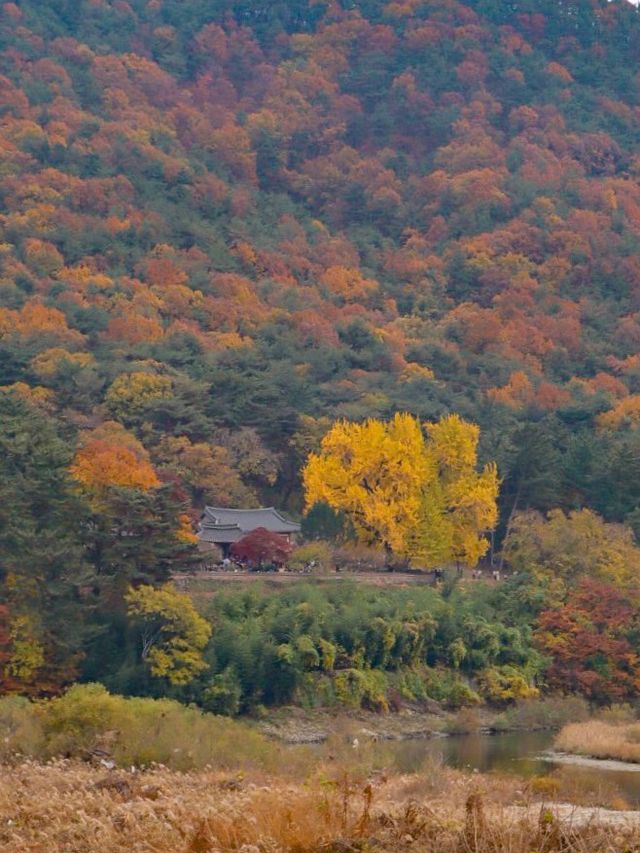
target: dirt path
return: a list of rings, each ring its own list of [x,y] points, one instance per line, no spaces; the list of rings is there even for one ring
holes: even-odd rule
[[[284,585],[300,582],[345,583],[352,581],[381,586],[433,585],[433,576],[429,574],[422,575],[397,572],[373,572],[333,573],[321,575],[287,572],[275,573],[240,571],[204,571],[193,574],[174,574],[174,580],[178,583],[190,583],[196,581],[200,583],[223,583],[236,584],[261,582],[276,585]]]

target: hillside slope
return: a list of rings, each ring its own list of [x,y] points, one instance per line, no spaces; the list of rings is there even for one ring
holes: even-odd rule
[[[11,386],[93,450],[106,440],[131,446],[154,476],[180,484],[193,505],[273,500],[294,510],[300,507],[298,469],[331,418],[386,417],[400,408],[429,419],[454,409],[482,425],[485,455],[500,461],[504,508],[591,505],[611,519],[635,522],[640,498],[636,425],[640,417],[640,77],[640,14],[627,2],[513,2],[434,0],[256,3],[249,0],[51,0],[45,3],[4,3],[0,15],[0,267],[0,386]]]

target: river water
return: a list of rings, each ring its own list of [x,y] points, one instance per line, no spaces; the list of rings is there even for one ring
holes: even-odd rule
[[[553,748],[554,732],[514,732],[494,735],[474,734],[424,740],[408,740],[381,744],[380,748],[400,772],[416,772],[440,764],[463,770],[514,775],[526,778],[545,776],[557,777],[565,791],[569,785],[582,792],[589,792],[609,798],[619,795],[631,806],[640,807],[640,772],[632,770],[608,769],[601,767],[585,767],[553,761],[552,756],[544,756]]]

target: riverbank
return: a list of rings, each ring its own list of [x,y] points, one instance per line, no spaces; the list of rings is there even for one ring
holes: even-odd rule
[[[516,764],[514,757],[536,756],[549,745],[527,742],[533,733],[434,738],[461,723],[460,715],[447,714],[440,708],[404,708],[399,714],[343,713],[281,709],[271,718],[271,725],[288,723],[293,733],[327,731],[326,744],[316,748],[310,738],[285,749],[272,731],[268,739],[256,728],[270,725],[268,721],[232,721],[167,701],[112,696],[97,685],[76,686],[62,698],[37,705],[9,696],[0,701],[0,717],[4,762],[0,769],[0,849],[10,851],[165,851],[240,853],[343,853],[368,850],[437,853],[576,850],[585,853],[640,845],[640,824],[631,808],[639,801],[605,780],[579,780],[560,771]],[[570,705],[536,703],[510,709],[506,719],[523,726],[571,711]],[[620,820],[599,820],[594,809],[615,810]],[[575,826],[564,814],[569,807],[585,809]],[[440,745],[462,750],[458,757],[431,749]],[[476,709],[476,722],[487,722],[486,709]],[[433,738],[422,743],[406,740],[408,735]],[[386,732],[387,743],[375,742]]]
[[[552,698],[526,700],[506,709],[499,709],[483,706],[451,711],[434,702],[415,704],[406,703],[396,712],[384,714],[362,710],[305,709],[293,705],[272,710],[256,724],[261,732],[284,743],[295,745],[323,743],[338,734],[355,738],[393,741],[439,737],[458,734],[491,733],[518,731],[560,730],[570,720],[587,719],[588,705],[578,698]]]
[[[360,710],[349,712],[345,710],[336,712],[324,710],[309,711],[296,707],[282,707],[268,714],[266,718],[257,724],[258,729],[267,736],[289,745],[320,744],[338,736],[348,739],[383,741],[421,739],[442,736],[446,733],[447,721],[455,716],[435,708],[432,712],[405,710],[396,713],[382,714]]]
[[[523,853],[533,850],[590,852],[629,849],[640,843],[640,813],[605,811],[563,803],[551,805],[527,792],[517,780],[466,774],[435,767],[428,773],[388,776],[347,764],[318,766],[302,784],[282,776],[253,772],[245,776],[217,771],[176,773],[159,766],[146,771],[107,770],[59,760],[46,765],[30,763],[4,767],[0,779],[0,848],[8,853],[47,849],[48,853],[85,850],[132,851],[215,851],[325,853],[368,850],[427,853],[484,852],[500,850]]]
[[[629,773],[640,773],[640,763],[612,759],[588,757],[571,753],[559,752],[555,750],[548,750],[540,755],[540,759],[551,763],[555,765],[566,765],[574,767],[578,767],[589,768],[601,771],[617,771]]]

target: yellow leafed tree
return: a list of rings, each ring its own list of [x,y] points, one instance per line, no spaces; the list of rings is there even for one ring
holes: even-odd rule
[[[207,621],[197,612],[190,597],[180,593],[171,586],[167,585],[157,589],[150,586],[141,586],[128,592],[126,596],[129,616],[141,626],[142,659],[149,664],[153,676],[167,679],[171,684],[182,685],[189,683],[208,666],[201,655],[211,637],[211,628]]]
[[[374,419],[358,424],[338,421],[322,440],[320,453],[309,456],[303,475],[308,509],[317,502],[325,502],[335,509],[344,511],[351,521],[360,540],[370,545],[377,544],[396,554],[404,553],[408,530],[418,525],[421,505],[421,486],[428,477],[428,465],[423,434],[418,421],[408,414],[397,414],[389,424]]]
[[[11,620],[10,626],[11,654],[6,666],[6,673],[24,681],[28,681],[34,676],[35,672],[43,666],[45,662],[44,648],[38,634],[33,617],[26,614],[20,614]]]
[[[478,427],[452,415],[426,427],[426,439],[418,419],[408,414],[397,414],[390,423],[370,419],[360,424],[338,421],[324,438],[319,452],[310,455],[303,473],[307,508],[320,501],[347,515],[361,541],[382,547],[390,554],[429,566],[455,560],[474,566],[489,546],[484,533],[496,526],[498,480],[496,466],[492,464],[477,472]]]
[[[118,418],[129,418],[141,414],[149,404],[165,399],[169,399],[172,395],[172,382],[168,377],[144,372],[135,372],[127,374],[122,374],[116,378],[107,391],[105,401],[110,411]]]
[[[427,453],[432,459],[437,471],[437,489],[444,515],[450,526],[450,558],[473,567],[488,549],[488,542],[483,533],[494,529],[497,522],[497,501],[499,486],[496,464],[489,463],[481,472],[477,472],[477,450],[480,434],[479,428],[454,414],[426,426],[428,436]],[[424,524],[421,529],[422,536],[429,537],[429,525]]]
[[[545,516],[534,511],[518,513],[505,548],[507,561],[514,570],[530,572],[542,586],[555,590],[561,600],[567,588],[575,587],[585,578],[594,578],[604,583],[621,587],[636,588],[640,574],[640,549],[636,544],[631,529],[620,524],[608,523],[590,509],[575,510],[566,515],[561,509],[554,509]]]

